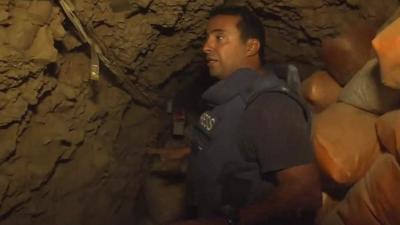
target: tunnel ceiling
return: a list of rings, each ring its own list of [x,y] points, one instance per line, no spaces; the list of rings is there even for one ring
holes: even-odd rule
[[[138,1],[120,0],[111,1],[107,0],[86,0],[84,1],[73,1],[78,16],[85,28],[90,30],[103,47],[105,54],[117,62],[129,76],[130,80],[146,87],[153,87],[164,83],[174,73],[194,64],[201,62],[201,55],[200,51],[209,10],[224,1],[212,1],[174,0],[169,1],[155,0],[142,0]],[[240,4],[249,6],[262,20],[266,28],[267,59],[280,62],[292,62],[300,65],[302,76],[316,68],[325,67],[320,58],[321,39],[334,36],[344,30],[358,23],[365,23],[373,29],[377,29],[393,12],[398,4],[398,0],[386,0],[380,1],[368,0],[258,0],[236,1],[225,1],[228,4]]]
[[[50,27],[56,32],[52,35],[59,45],[59,52],[71,51],[81,46],[88,41],[92,47],[95,45],[101,61],[117,76],[117,80],[123,88],[137,101],[147,105],[157,104],[166,100],[159,98],[158,87],[165,84],[173,74],[188,68],[203,65],[200,48],[204,39],[204,33],[208,15],[211,8],[224,2],[220,0],[207,0],[203,1],[185,0],[173,0],[169,1],[153,0],[62,0],[53,2],[58,8],[57,22],[53,22]],[[273,62],[291,62],[299,66],[302,77],[306,76],[315,69],[324,67],[320,52],[322,39],[334,36],[361,23],[367,24],[372,30],[376,30],[397,8],[398,0],[384,0],[380,1],[370,0],[250,0],[244,1],[226,0],[225,4],[236,4],[247,5],[261,18],[266,30],[266,59]],[[0,15],[0,23],[6,25],[13,21],[13,7],[23,6],[27,1],[2,1],[1,6],[5,12]],[[19,49],[24,47],[17,43],[18,38],[12,41]],[[50,54],[57,54],[49,50]],[[18,32],[17,28],[14,33]]]

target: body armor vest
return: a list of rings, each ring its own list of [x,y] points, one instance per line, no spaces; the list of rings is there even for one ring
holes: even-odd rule
[[[198,216],[205,217],[214,215],[219,210],[227,205],[234,207],[240,207],[257,199],[271,184],[263,180],[257,162],[247,160],[243,157],[238,140],[238,126],[243,114],[248,106],[260,95],[273,92],[286,95],[298,103],[302,108],[307,121],[310,121],[310,116],[305,105],[296,93],[288,88],[285,82],[279,79],[273,74],[263,77],[248,69],[239,69],[226,80],[222,80],[205,92],[203,98],[214,108],[203,113],[198,123],[194,128],[192,140],[192,152],[189,159],[189,185],[194,202],[198,208]]]

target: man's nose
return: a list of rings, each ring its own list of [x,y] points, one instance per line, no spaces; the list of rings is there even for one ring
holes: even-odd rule
[[[204,43],[203,46],[202,51],[203,49],[203,52],[207,54],[211,52],[212,51],[212,47],[210,42],[208,38]]]

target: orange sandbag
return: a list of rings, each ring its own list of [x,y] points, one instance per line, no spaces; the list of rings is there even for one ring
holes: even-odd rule
[[[376,125],[378,136],[379,139],[382,145],[400,161],[400,110],[396,110],[396,111],[389,112],[378,118]]]
[[[392,154],[384,154],[379,157],[363,179],[358,182],[348,193],[345,199],[338,206],[338,210],[341,217],[344,221],[346,225],[370,225],[379,224],[396,225],[400,224],[400,167]]]
[[[379,69],[378,60],[375,58],[371,60],[359,71],[356,74],[344,88],[339,97],[339,101],[341,101],[359,108],[372,113],[380,115],[386,112],[399,108],[400,104],[400,91],[388,87],[382,84],[380,78],[379,73]]]
[[[398,18],[375,37],[372,42],[374,48],[378,56],[379,60],[381,74],[383,83],[388,86],[396,89],[400,89],[400,34],[400,18]]]
[[[303,96],[308,103],[310,103],[311,107],[314,112],[319,112],[323,110],[331,104],[336,101],[342,88],[340,86],[326,71],[317,71],[305,80],[303,82],[301,87],[301,91]]]
[[[354,183],[362,177],[379,154],[381,155],[380,148],[376,134],[375,127],[376,115],[360,110],[344,103],[334,103],[321,113],[315,116],[313,127],[313,132],[312,137],[315,148],[315,153],[317,161],[323,171],[335,182],[343,186],[348,186]]]
[[[329,72],[340,85],[344,86],[351,78],[371,57],[371,41],[375,34],[375,29],[364,22],[357,22],[359,23],[352,24],[343,29],[343,32],[338,36],[334,38],[329,38],[322,40],[322,56]]]

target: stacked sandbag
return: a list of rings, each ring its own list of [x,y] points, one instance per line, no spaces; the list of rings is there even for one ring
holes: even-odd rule
[[[150,173],[146,175],[145,183],[143,189],[146,206],[147,216],[146,220],[151,224],[148,225],[159,225],[170,224],[175,221],[182,219],[184,217],[186,204],[186,183],[184,178],[186,173],[187,165],[187,158],[190,151],[181,140],[170,139],[165,143],[164,148],[152,148],[148,149],[147,153],[150,157],[149,165],[148,169]]]
[[[320,220],[321,221],[316,221],[315,225],[346,225],[341,218],[336,209],[334,209],[327,215]]]
[[[332,217],[332,213],[340,201],[332,197],[332,196],[325,192],[323,192],[322,195],[322,206],[318,211],[316,218],[316,224],[322,224],[324,220],[326,224],[327,222],[327,218],[328,218]],[[330,221],[334,221],[337,219],[332,218],[328,220]]]
[[[384,154],[379,157],[363,179],[358,182],[348,193],[344,201],[339,204],[337,209],[341,217],[346,225],[395,225],[400,224],[400,167],[398,163],[391,154]]]
[[[375,114],[379,115],[397,108],[400,107],[400,91],[388,87],[382,84],[380,80],[378,59],[374,58],[367,62],[361,70],[357,72],[351,80],[343,89],[339,97],[339,101],[341,101],[356,107]]]
[[[338,83],[325,71],[317,71],[309,77],[303,81],[301,88],[302,95],[305,99],[310,105],[313,112],[319,112],[323,110],[333,103],[336,102],[339,95],[342,89]]]
[[[375,34],[376,29],[364,22],[356,22],[345,27],[342,32],[338,36],[331,38],[327,38],[322,41],[322,57],[326,65],[329,72],[340,85],[344,86],[352,77],[371,57],[371,41]]]
[[[373,45],[378,57],[370,59],[352,78],[344,87],[338,98],[339,103],[335,103],[317,116],[315,121],[313,138],[317,160],[323,171],[336,183],[351,187],[344,198],[338,203],[327,195],[323,207],[319,212],[317,219],[317,224],[322,225],[395,225],[400,224],[400,202],[400,167],[396,158],[400,160],[400,109],[400,89],[400,73],[400,43],[396,39],[400,39],[400,20],[393,16],[383,27],[387,26],[373,41]],[[390,153],[381,153],[380,147]],[[400,15],[400,9],[395,13]],[[354,186],[349,186],[355,182]]]
[[[366,112],[344,103],[334,103],[325,110],[316,116],[313,125],[313,131],[312,138],[314,145],[316,158],[319,165],[323,172],[335,182],[341,186],[349,186],[361,178],[367,171],[374,161],[381,153],[375,129],[376,115]]]
[[[392,111],[385,114],[379,118],[378,119],[376,125],[378,136],[379,139],[381,144],[385,147],[385,149],[395,156],[399,161],[400,159],[400,110],[395,110],[397,111]]]
[[[184,181],[171,180],[158,176],[148,176],[145,181],[144,188],[144,197],[146,202],[146,206],[147,212],[150,218],[148,218],[153,225],[161,225],[170,224],[175,221],[180,219],[184,216],[186,203],[185,195],[186,187]]]
[[[382,78],[382,82],[386,85],[395,89],[400,89],[400,44],[399,40],[400,36],[400,17],[388,26],[382,31],[374,38],[372,43],[375,50],[379,59],[380,69]]]

